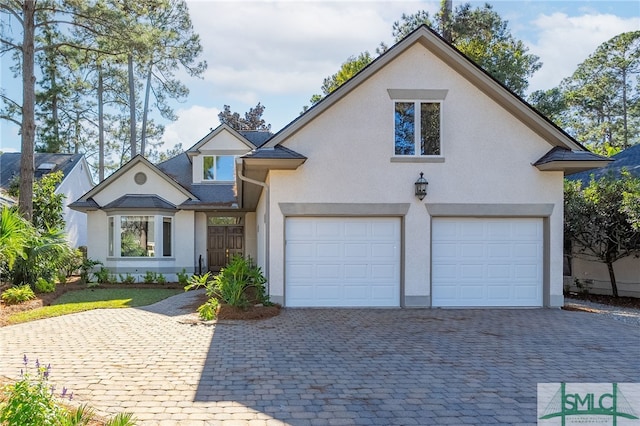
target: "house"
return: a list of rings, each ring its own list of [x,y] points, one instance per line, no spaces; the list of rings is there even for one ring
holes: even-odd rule
[[[219,268],[233,252],[251,256],[264,271],[271,300],[289,307],[558,307],[563,305],[562,267],[563,174],[604,166],[609,160],[591,153],[424,25],[394,46],[349,81],[274,135],[242,134],[222,124],[183,154],[157,166],[138,156],[71,205],[88,214],[90,257],[100,260],[114,272],[144,273],[147,269],[171,274],[184,268],[189,272]]]
[[[611,282],[606,264],[581,252],[581,254],[568,256],[568,267],[565,273],[565,286],[572,291],[587,291],[597,294],[611,294]],[[613,161],[605,167],[596,170],[580,172],[567,176],[567,180],[580,181],[587,185],[591,178],[599,179],[609,173],[619,177],[622,170],[626,168],[633,176],[640,177],[640,145],[635,145],[611,157]],[[616,282],[620,296],[640,297],[640,257],[628,256],[617,261],[613,265],[616,276]]]
[[[87,222],[86,213],[70,209],[67,204],[77,199],[93,187],[93,182],[87,162],[83,154],[34,153],[34,159],[35,171],[33,176],[37,179],[50,172],[62,171],[63,179],[55,190],[56,194],[65,194],[65,199],[63,209],[63,213],[67,238],[71,246],[76,247],[87,246]],[[13,180],[20,177],[20,165],[21,153],[1,153],[0,158],[0,188],[7,191]]]

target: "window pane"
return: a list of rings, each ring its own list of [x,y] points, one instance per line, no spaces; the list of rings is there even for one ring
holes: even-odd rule
[[[223,225],[232,225],[241,224],[242,222],[242,217],[237,216],[239,217],[209,217],[208,220],[208,225],[210,226]]]
[[[115,234],[114,223],[114,219],[113,217],[109,217],[108,224],[108,255],[110,256],[114,256],[114,238]]]
[[[395,107],[395,155],[411,155],[415,154],[415,104],[412,102],[396,102]]]
[[[216,180],[221,181],[232,181],[235,179],[234,174],[235,156],[216,156]]]
[[[421,155],[440,155],[440,103],[421,103]]]
[[[121,216],[121,257],[155,257],[154,219],[153,216]]]
[[[214,157],[212,156],[204,156],[203,159],[203,179],[206,180],[214,180],[215,178],[214,161]]]
[[[163,227],[162,231],[163,233],[163,256],[171,256],[171,243],[172,245],[171,236],[171,218],[167,217],[163,217]]]

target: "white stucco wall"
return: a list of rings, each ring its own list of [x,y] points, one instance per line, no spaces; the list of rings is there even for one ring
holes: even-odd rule
[[[199,263],[200,255],[202,258],[202,272],[205,273],[208,269],[207,244],[208,233],[207,226],[207,214],[202,212],[197,212],[195,215],[195,225],[193,231],[191,231],[195,237],[195,243],[194,262],[195,272],[199,272]]]
[[[296,171],[271,171],[270,176],[270,230],[269,243],[271,294],[281,298],[284,293],[284,219],[278,203],[411,203],[404,221],[404,296],[430,296],[430,218],[424,203],[505,204],[554,204],[553,213],[549,219],[550,233],[550,294],[562,299],[562,217],[563,177],[561,172],[542,172],[530,165],[551,149],[550,145],[422,47],[415,45],[282,144],[306,156],[309,160]],[[442,147],[444,162],[421,162],[405,163],[391,162],[394,151],[394,100],[390,99],[387,89],[447,89],[447,95],[442,105]],[[421,202],[414,195],[414,184],[421,171],[429,182],[427,198]]]
[[[63,209],[67,239],[72,247],[87,246],[87,218],[86,213],[73,210],[68,207],[69,204],[75,201],[91,189],[93,185],[86,161],[82,158],[75,166],[65,177],[56,190],[56,194],[64,194]]]
[[[192,157],[192,182],[197,183],[209,182],[203,180],[203,157],[209,155],[241,155],[245,154],[251,150],[245,143],[228,131],[223,129],[209,140],[202,144],[198,150],[200,154]]]

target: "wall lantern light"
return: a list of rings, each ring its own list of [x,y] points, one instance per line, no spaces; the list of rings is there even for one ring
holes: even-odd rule
[[[424,177],[423,176],[423,172],[420,172],[420,176],[415,183],[415,196],[419,198],[419,200],[423,200],[425,197],[427,193],[427,189],[428,183]]]

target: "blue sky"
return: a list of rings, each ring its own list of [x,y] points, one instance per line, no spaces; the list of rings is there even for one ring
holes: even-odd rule
[[[203,79],[183,78],[192,92],[186,102],[174,105],[179,118],[175,123],[165,123],[165,148],[181,142],[186,149],[219,124],[216,116],[226,103],[242,114],[260,102],[267,108],[263,116],[275,132],[295,119],[314,93],[319,93],[323,79],[337,70],[345,59],[366,50],[373,53],[381,41],[392,45],[391,27],[404,14],[424,10],[434,13],[439,7],[439,1],[201,1],[188,1],[195,30],[199,33],[209,67]],[[500,15],[508,21],[513,34],[527,45],[532,53],[540,56],[543,66],[530,81],[530,90],[553,88],[602,43],[619,33],[640,29],[640,2],[636,0],[618,1],[595,1],[495,0],[489,2]],[[0,121],[0,151],[19,151],[18,127]],[[3,57],[1,81],[3,88],[10,88],[16,84],[7,71],[7,57]],[[469,1],[475,6],[482,6],[485,1]],[[453,0],[454,7],[465,2]]]

